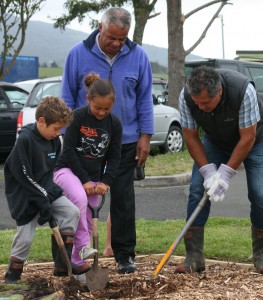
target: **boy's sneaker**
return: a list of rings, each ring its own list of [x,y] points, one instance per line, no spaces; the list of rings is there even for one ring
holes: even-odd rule
[[[94,249],[87,246],[85,246],[80,250],[79,255],[82,260],[87,260],[88,258],[92,258],[98,253],[97,249]]]

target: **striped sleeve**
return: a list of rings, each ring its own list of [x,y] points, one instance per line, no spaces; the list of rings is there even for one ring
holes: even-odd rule
[[[182,128],[193,129],[199,128],[191,113],[189,107],[188,107],[184,98],[184,88],[183,88],[180,94],[179,98],[179,102],[180,120]]]
[[[256,91],[254,87],[251,83],[249,83],[246,90],[243,101],[242,100],[241,106],[239,112],[239,127],[242,128],[246,128],[251,126],[257,123],[260,119],[260,115],[258,103],[257,98]]]

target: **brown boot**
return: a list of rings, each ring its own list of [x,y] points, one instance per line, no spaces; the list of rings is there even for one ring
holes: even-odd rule
[[[21,278],[21,275],[23,270],[23,266],[24,262],[14,257],[11,257],[10,256],[8,269],[5,275],[5,283],[8,284],[16,284],[18,280],[22,279]]]
[[[186,257],[183,263],[182,264],[177,266],[175,270],[175,273],[182,273],[201,272],[205,270],[205,261],[203,253],[204,235],[204,227],[190,227],[184,237],[184,241],[186,249]]]
[[[251,229],[252,231],[252,239],[253,257],[253,262],[256,269],[260,274],[263,274],[263,229],[254,228],[252,225]]]

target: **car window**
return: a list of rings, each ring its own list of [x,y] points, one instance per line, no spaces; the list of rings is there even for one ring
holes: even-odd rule
[[[12,88],[6,87],[5,90],[6,93],[8,98],[9,98],[11,106],[14,108],[22,108],[25,104],[27,100],[28,96],[29,95],[25,92],[18,90],[16,90]]]
[[[162,95],[166,88],[165,83],[161,83],[162,82],[158,83],[153,83],[152,88],[152,94],[156,97],[160,95]]]
[[[246,75],[254,81],[257,91],[263,92],[263,68],[251,67],[245,67],[245,71]]]
[[[27,104],[27,106],[37,106],[41,99],[47,96],[59,96],[60,94],[60,92],[61,82],[57,81],[55,82],[42,82],[36,85],[35,87],[32,91],[30,95],[29,100]]]
[[[0,110],[5,109],[7,109],[7,106],[6,101],[4,97],[0,91]]]

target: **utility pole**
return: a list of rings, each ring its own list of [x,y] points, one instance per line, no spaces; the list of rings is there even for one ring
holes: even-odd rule
[[[222,49],[223,59],[225,59],[224,39],[224,26],[223,15],[221,14],[217,16],[221,19],[221,33],[222,45]]]

